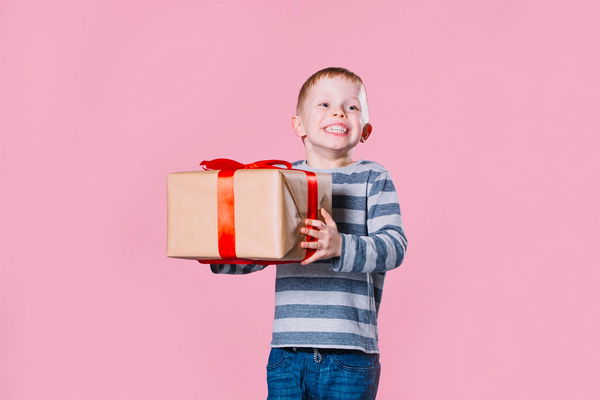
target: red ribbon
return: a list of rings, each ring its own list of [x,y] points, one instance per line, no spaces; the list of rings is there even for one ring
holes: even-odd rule
[[[318,196],[318,182],[316,173],[292,168],[292,164],[283,160],[261,160],[246,164],[240,163],[234,160],[223,158],[210,160],[205,160],[200,163],[204,170],[219,170],[217,184],[218,237],[219,255],[223,258],[209,260],[205,259],[196,261],[206,264],[212,263],[249,264],[257,264],[262,265],[296,263],[305,260],[314,254],[315,249],[307,249],[304,259],[297,261],[262,261],[249,259],[237,258],[235,250],[234,182],[233,177],[237,169],[280,169],[297,170],[306,173],[308,186],[307,219],[317,219]],[[306,234],[306,242],[318,241],[315,237]],[[273,164],[284,164],[286,168],[277,167]],[[316,228],[309,225],[308,228]]]

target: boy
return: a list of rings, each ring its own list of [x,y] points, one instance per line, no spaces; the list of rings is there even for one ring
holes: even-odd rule
[[[306,224],[318,229],[303,228],[303,233],[318,238],[315,242],[301,242],[301,247],[317,249],[305,262],[276,265],[275,308],[271,348],[267,364],[268,399],[375,399],[380,373],[377,325],[377,318],[386,271],[396,268],[402,263],[407,247],[407,239],[403,229],[396,191],[389,172],[381,164],[367,160],[350,161],[353,149],[359,142],[365,142],[373,129],[368,122],[366,91],[360,77],[344,68],[331,67],[315,72],[302,86],[292,123],[295,134],[303,140],[307,159],[293,162],[293,168],[332,174],[333,216],[321,209],[325,223],[319,220],[305,220]],[[262,270],[266,266],[254,264],[211,264],[212,273],[245,274]]]

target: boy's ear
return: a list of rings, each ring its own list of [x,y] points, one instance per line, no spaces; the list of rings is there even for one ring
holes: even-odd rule
[[[306,133],[303,126],[299,116],[298,115],[294,115],[291,119],[292,125],[292,127],[298,137],[302,138],[307,135],[306,134]]]
[[[361,135],[361,139],[360,140],[361,142],[365,142],[370,135],[373,129],[371,124],[369,123],[367,123],[363,128]]]

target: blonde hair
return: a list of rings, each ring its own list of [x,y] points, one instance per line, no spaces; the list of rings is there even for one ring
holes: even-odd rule
[[[341,76],[352,81],[365,91],[365,100],[366,98],[366,90],[363,81],[359,76],[345,68],[339,67],[328,67],[318,71],[313,74],[305,81],[300,90],[297,101],[296,110],[296,114],[299,115],[303,109],[305,100],[308,95],[310,88],[316,84],[318,80],[324,77],[329,77],[329,78]]]

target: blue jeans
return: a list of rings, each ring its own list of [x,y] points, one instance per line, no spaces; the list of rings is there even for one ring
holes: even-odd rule
[[[314,399],[323,400],[371,400],[375,398],[377,392],[381,368],[379,360],[379,354],[370,354],[357,350],[335,349],[291,348],[274,348],[270,350],[267,366],[268,400]]]

